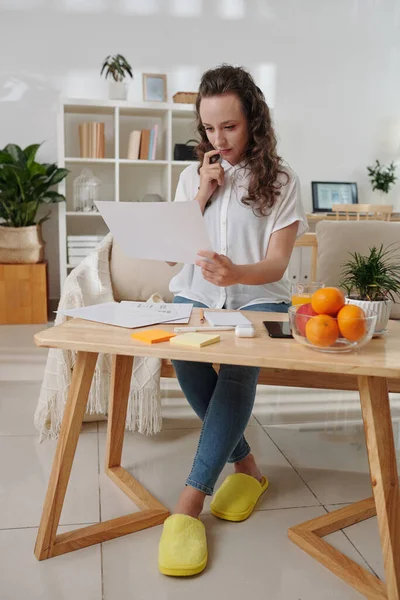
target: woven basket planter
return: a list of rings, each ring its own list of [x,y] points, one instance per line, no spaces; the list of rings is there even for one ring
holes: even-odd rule
[[[37,263],[44,261],[44,248],[45,244],[42,237],[41,226],[37,225],[16,228],[10,227],[0,226],[0,263],[4,264]]]

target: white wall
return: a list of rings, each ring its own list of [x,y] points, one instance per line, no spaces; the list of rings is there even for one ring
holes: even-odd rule
[[[23,145],[44,140],[39,159],[56,161],[56,104],[60,94],[78,97],[105,97],[106,83],[99,77],[100,65],[107,54],[120,52],[125,55],[135,69],[135,78],[130,93],[130,101],[141,100],[141,72],[167,72],[169,100],[177,90],[195,90],[202,71],[221,62],[241,64],[252,71],[274,109],[281,154],[300,175],[306,209],[311,210],[311,180],[358,181],[360,201],[373,201],[365,167],[377,158],[384,162],[400,160],[400,1],[395,0],[0,0],[0,148],[11,141]],[[44,229],[50,269],[50,297],[58,297],[58,262],[56,208]],[[390,199],[400,212],[400,187],[398,183]]]

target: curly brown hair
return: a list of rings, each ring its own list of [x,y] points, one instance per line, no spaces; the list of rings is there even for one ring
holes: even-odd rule
[[[251,75],[244,68],[224,64],[205,72],[202,76],[196,101],[196,124],[201,140],[195,150],[200,162],[199,169],[203,162],[204,154],[213,149],[201,120],[200,113],[200,106],[202,98],[232,93],[236,94],[241,101],[242,109],[247,120],[249,140],[244,157],[244,168],[249,168],[251,173],[247,196],[242,198],[243,204],[251,206],[255,214],[266,216],[280,194],[280,189],[290,180],[287,173],[282,170],[282,159],[277,153],[277,141],[271,121],[270,112],[264,96]],[[278,180],[280,172],[287,177],[286,183]]]

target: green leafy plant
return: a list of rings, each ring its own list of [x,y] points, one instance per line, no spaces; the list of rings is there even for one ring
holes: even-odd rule
[[[399,246],[392,244],[386,248],[381,245],[379,249],[375,246],[369,249],[369,255],[363,256],[357,252],[353,254],[349,253],[353,258],[343,265],[342,278],[339,285],[346,289],[349,298],[354,291],[358,300],[383,301],[389,298],[395,302],[395,295],[400,293],[400,273]],[[397,258],[392,257],[397,252]]]
[[[102,75],[105,70],[105,76],[106,80],[110,75],[117,82],[121,82],[128,75],[133,79],[132,67],[122,55],[118,54],[114,56],[110,55],[104,60],[100,74]]]
[[[5,220],[0,225],[12,227],[27,227],[35,224],[36,214],[40,205],[65,201],[65,197],[57,192],[49,189],[64,179],[70,171],[63,168],[58,168],[56,164],[39,163],[35,161],[37,152],[41,144],[34,144],[27,147],[23,150],[17,145],[9,143],[0,153],[0,218]],[[38,225],[49,218],[51,211],[39,220]]]
[[[372,167],[367,167],[373,190],[379,190],[388,193],[392,184],[396,182],[397,178],[395,174],[396,167],[392,161],[389,166],[381,165],[377,159],[375,165]]]

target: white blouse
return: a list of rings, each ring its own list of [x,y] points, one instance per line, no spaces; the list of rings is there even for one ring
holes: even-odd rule
[[[271,234],[299,220],[297,237],[303,235],[308,229],[305,213],[301,202],[298,176],[288,167],[281,168],[289,175],[289,182],[280,189],[281,193],[267,216],[255,216],[251,207],[243,204],[240,199],[246,194],[249,182],[249,171],[240,164],[233,166],[224,159],[221,164],[224,170],[224,184],[213,193],[211,205],[204,212],[205,225],[214,251],[227,256],[236,264],[253,264],[265,259]],[[247,285],[237,284],[226,287],[220,287],[205,280],[202,275],[201,268],[195,265],[185,264],[182,269],[170,282],[170,291],[177,295],[201,302],[211,308],[240,309],[253,304],[290,302],[289,280],[287,270],[281,280],[263,285]],[[200,177],[197,171],[198,163],[188,166],[181,174],[174,201],[191,201],[196,197],[200,183]],[[287,177],[279,175],[284,184]]]

